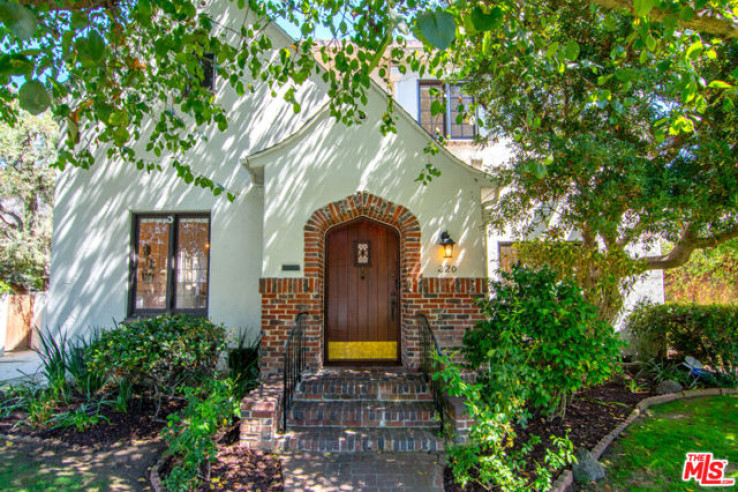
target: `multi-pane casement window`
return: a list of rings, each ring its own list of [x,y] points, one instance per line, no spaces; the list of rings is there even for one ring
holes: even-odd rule
[[[151,316],[164,313],[185,313],[206,317],[208,313],[210,230],[210,214],[185,213],[157,214],[138,214],[133,217],[133,234],[130,277],[129,316]]]
[[[453,84],[447,84],[437,81],[421,81],[419,85],[419,120],[422,126],[432,135],[442,135],[447,138],[454,139],[472,139],[477,134],[470,108],[474,101],[472,97],[462,93],[460,86]],[[445,106],[445,113],[432,114],[432,107],[434,99]]]

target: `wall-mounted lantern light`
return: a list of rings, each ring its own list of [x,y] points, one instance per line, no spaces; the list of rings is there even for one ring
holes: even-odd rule
[[[444,258],[449,259],[453,257],[453,247],[455,243],[450,237],[447,231],[443,231],[440,236],[440,240],[439,245],[441,246],[443,255]]]

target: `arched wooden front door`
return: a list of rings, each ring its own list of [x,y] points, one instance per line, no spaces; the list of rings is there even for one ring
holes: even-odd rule
[[[395,364],[399,363],[400,343],[399,236],[395,230],[376,222],[362,218],[329,230],[326,239],[325,303],[325,363],[330,364]]]

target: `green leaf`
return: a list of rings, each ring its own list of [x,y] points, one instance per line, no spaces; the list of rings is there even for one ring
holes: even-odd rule
[[[499,7],[495,7],[487,14],[480,6],[475,6],[471,13],[471,18],[474,28],[480,31],[490,31],[500,26],[503,16],[502,9]]]
[[[78,126],[76,122],[70,118],[66,118],[67,130],[67,134],[70,142],[74,144],[79,143],[79,131]]]
[[[692,59],[697,58],[700,54],[702,52],[703,46],[700,40],[697,40],[688,48],[686,53],[687,57],[687,58]]]
[[[127,128],[123,127],[119,127],[114,130],[113,134],[113,138],[114,142],[117,146],[121,146],[125,144],[129,140],[130,136],[129,132],[128,132]]]
[[[416,24],[425,40],[434,47],[440,50],[444,50],[449,47],[454,40],[456,29],[456,23],[452,14],[442,11],[435,11],[422,13],[415,18]]]
[[[546,51],[545,55],[547,59],[550,59],[555,56],[557,52],[559,47],[559,43],[555,41],[551,44],[549,46]]]
[[[535,165],[534,170],[535,175],[538,179],[542,179],[547,176],[548,171],[547,166],[539,162],[538,161]]]
[[[650,51],[654,51],[657,45],[657,42],[655,38],[649,33],[646,37],[645,39],[645,43],[647,47]]]
[[[573,40],[567,42],[565,50],[565,56],[567,60],[574,61],[577,59],[580,53],[580,48],[577,42]]]
[[[633,5],[636,16],[647,16],[655,5],[655,0],[634,0]]]
[[[604,20],[603,25],[603,26],[607,31],[612,32],[616,30],[617,30],[617,23],[615,17],[611,15],[607,15]]]
[[[732,85],[726,82],[718,80],[714,80],[708,84],[709,89],[710,88],[727,89],[732,88]]]
[[[25,110],[34,115],[40,114],[50,106],[51,100],[43,84],[37,80],[31,80],[24,84],[19,91],[18,95],[20,106]]]
[[[13,55],[0,55],[0,75],[22,75],[31,73],[34,67],[33,62],[25,56]]]
[[[37,27],[37,21],[36,17],[32,11],[24,6],[17,3],[8,1],[0,3],[0,19],[15,36],[22,40],[28,39],[32,37]]]
[[[105,43],[103,38],[96,30],[92,30],[88,37],[87,50],[90,57],[93,61],[99,62],[103,60],[105,56]]]

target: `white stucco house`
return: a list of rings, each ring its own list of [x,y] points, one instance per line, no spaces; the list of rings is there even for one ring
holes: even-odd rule
[[[472,121],[457,125],[452,103],[446,116],[431,117],[429,90],[434,85],[452,101],[464,96],[454,87],[393,72],[390,87],[371,86],[363,124],[347,127],[329,116],[327,88],[317,74],[295,89],[302,111],[296,115],[290,103],[255,81],[255,92],[239,97],[224,80],[214,79],[213,96],[228,111],[228,131],[202,127],[203,138],[185,157],[193,168],[238,194],[233,202],[184,183],[169,166],[166,154],[160,159],[164,171],[149,174],[107,159],[103,150],[97,151],[97,164],[90,170],[70,169],[60,174],[56,189],[50,284],[46,308],[46,326],[74,336],[130,318],[166,313],[187,313],[206,316],[233,329],[261,336],[260,367],[264,379],[282,374],[285,358],[285,343],[298,317],[302,328],[302,363],[311,372],[326,366],[384,365],[412,372],[419,369],[430,332],[441,346],[459,345],[466,330],[481,317],[473,300],[487,291],[487,278],[494,276],[506,248],[514,237],[490,234],[485,220],[484,201],[495,195],[483,168],[504,163],[508,150],[503,146],[479,148],[472,142],[477,130]],[[429,405],[426,383],[403,379],[377,379],[370,375],[361,388],[387,389],[411,408],[391,414],[405,420],[393,423],[370,421],[377,407],[367,407],[359,420],[366,426],[410,426],[409,434],[378,434],[372,429],[365,441],[338,435],[329,442],[308,430],[284,447],[328,451],[362,449],[437,450],[438,437],[431,432],[420,440],[417,433],[439,424],[424,405]],[[273,448],[278,421],[288,422],[285,387],[265,385],[243,405],[242,440]],[[225,39],[248,19],[232,2],[215,2]],[[660,274],[651,274],[632,297],[664,298]],[[397,132],[383,136],[380,130],[388,96],[396,99]],[[277,25],[266,27],[276,52],[294,42]],[[447,135],[448,146],[430,157],[423,152],[437,130]],[[415,180],[428,160],[443,174],[426,186]],[[301,387],[317,399],[336,386],[332,380]],[[310,410],[288,417],[303,424]],[[451,416],[458,428],[466,426],[460,414]],[[144,154],[146,142],[137,142],[136,150]],[[404,419],[403,415],[423,415],[418,421]]]
[[[327,88],[317,75],[296,89],[302,112],[294,115],[291,104],[255,83],[256,91],[239,98],[224,80],[214,80],[214,98],[228,110],[229,129],[202,128],[205,138],[186,156],[194,168],[238,193],[234,202],[181,182],[162,156],[163,172],[147,174],[106,159],[102,150],[92,170],[71,169],[60,174],[55,199],[50,288],[46,310],[46,325],[74,335],[132,317],[167,312],[198,313],[235,329],[262,333],[262,372],[269,375],[279,372],[285,336],[298,312],[308,312],[309,365],[347,362],[386,362],[414,368],[418,363],[418,338],[412,320],[417,313],[427,313],[441,344],[456,344],[478,316],[471,300],[485,291],[486,280],[496,270],[501,249],[514,238],[489,235],[484,219],[483,196],[490,196],[487,177],[480,169],[506,160],[506,147],[477,148],[472,140],[477,130],[472,122],[456,125],[453,105],[444,118],[430,116],[428,89],[439,82],[394,73],[390,90],[397,101],[397,133],[383,137],[379,129],[388,94],[377,85],[371,87],[364,124],[347,128],[329,116]],[[429,132],[439,128],[449,136],[449,146],[433,157],[422,151],[433,138]],[[426,187],[415,180],[428,158],[443,174]],[[229,2],[222,2],[224,25],[244,23],[245,15]],[[276,24],[266,27],[277,51],[293,42]],[[658,300],[662,290],[660,277],[654,273],[639,292]],[[452,254],[446,256],[439,244],[443,232],[455,242]],[[463,97],[454,86],[439,86],[449,99]]]

